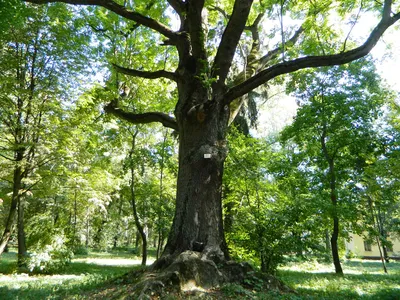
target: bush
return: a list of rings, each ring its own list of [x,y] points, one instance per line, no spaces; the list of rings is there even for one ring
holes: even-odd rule
[[[28,267],[30,272],[37,273],[51,273],[61,269],[68,265],[71,261],[73,254],[71,250],[66,247],[65,242],[65,237],[62,233],[54,236],[51,240],[50,244],[48,244],[38,248],[30,254],[28,261]]]
[[[82,245],[75,247],[75,249],[73,251],[74,255],[88,255],[89,253],[89,252],[88,248]]]
[[[353,252],[350,250],[346,253],[346,259],[350,259],[348,260],[352,259],[357,258],[357,255]]]

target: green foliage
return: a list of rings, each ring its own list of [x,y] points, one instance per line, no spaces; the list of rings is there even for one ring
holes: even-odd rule
[[[290,188],[297,190],[295,186],[274,179],[274,168],[279,162],[270,145],[260,140],[242,135],[233,130],[230,137],[230,154],[226,163],[224,195],[225,219],[226,236],[233,256],[238,259],[250,261],[252,264],[260,266],[261,270],[268,273],[275,273],[277,268],[284,260],[284,254],[294,253],[301,254],[312,246],[316,252],[314,240],[310,234],[312,223],[310,217],[312,213],[306,202],[306,192],[302,195],[300,190],[290,196]]]
[[[52,235],[50,243],[39,247],[32,248],[33,251],[30,254],[28,263],[28,267],[30,272],[39,273],[53,273],[62,269],[66,267],[70,263],[73,256],[73,253],[69,247],[67,247],[66,238],[63,234],[59,234],[57,235]]]
[[[392,97],[392,93],[383,86],[372,62],[367,60],[361,60],[350,64],[327,69],[323,68],[318,71],[307,71],[302,73],[301,78],[295,76],[289,86],[295,93],[301,106],[293,123],[282,132],[282,140],[295,149],[291,159],[298,162],[297,170],[307,175],[303,178],[312,188],[316,206],[319,207],[319,213],[325,221],[320,224],[327,224],[327,218],[338,216],[341,223],[341,227],[354,232],[359,230],[360,221],[368,210],[366,203],[362,199],[362,193],[359,188],[366,170],[377,161],[378,157],[382,154],[381,145],[384,137],[376,125],[383,113],[382,107],[385,100]],[[335,203],[332,199],[332,194],[338,199]],[[346,230],[341,232],[346,238]]]
[[[225,295],[225,297],[231,298],[235,297],[235,298],[239,296],[243,298],[247,298],[247,297],[251,298],[253,294],[252,292],[246,289],[242,286],[240,284],[230,283],[226,283],[228,284],[224,284],[221,288],[221,292]]]
[[[400,274],[400,263],[394,262],[390,267],[389,274],[383,274],[381,263],[376,261],[367,261],[353,260],[343,262],[344,273],[348,274],[344,277],[340,277],[330,274],[332,267],[325,263],[320,263],[310,264],[309,262],[301,263],[293,263],[279,270],[278,277],[291,287],[295,289],[298,293],[297,295],[277,295],[272,299],[322,299],[360,299],[396,299],[398,292],[398,282]]]
[[[89,249],[86,247],[81,245],[76,247],[75,246],[74,252],[73,250],[74,255],[88,255],[89,253]]]

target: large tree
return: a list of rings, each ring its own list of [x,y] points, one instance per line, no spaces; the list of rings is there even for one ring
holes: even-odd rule
[[[135,42],[143,46],[135,55],[149,55],[147,64],[134,68],[130,61],[114,62],[114,68],[117,72],[140,78],[159,80],[166,79],[175,82],[177,89],[174,117],[168,112],[128,111],[115,100],[105,107],[106,111],[134,124],[158,122],[177,131],[179,135],[179,169],[177,185],[176,208],[174,220],[165,249],[156,266],[160,268],[170,265],[182,253],[188,250],[196,250],[203,259],[217,263],[226,261],[229,257],[223,229],[221,201],[221,187],[224,161],[227,155],[226,134],[230,120],[244,102],[245,96],[279,76],[307,68],[344,64],[367,55],[387,29],[400,19],[399,2],[386,0],[381,3],[374,1],[259,1],[246,0],[224,1],[178,0],[152,1],[72,0],[27,0],[33,3],[40,4],[59,2],[90,7],[89,14],[98,9],[97,17],[105,19],[117,16],[123,19],[124,27],[120,34],[126,35],[133,31],[143,37]],[[362,13],[373,11],[381,18],[364,42],[358,46],[351,42],[351,26],[348,32],[341,33],[339,26],[331,26],[334,16],[346,22],[353,24]],[[162,41],[165,47],[171,47],[178,58],[173,72],[166,68],[147,70],[162,58],[154,56],[155,51],[164,52],[157,43]],[[171,16],[177,16],[180,28],[173,30]],[[297,20],[298,25],[289,27],[283,20]],[[330,51],[324,51],[323,43],[331,43]],[[267,25],[272,27],[270,33],[265,30]],[[97,31],[103,31],[107,29],[96,27]],[[267,44],[274,45],[269,50]]]

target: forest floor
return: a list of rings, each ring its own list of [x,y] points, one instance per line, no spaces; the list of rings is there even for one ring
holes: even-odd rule
[[[248,290],[239,285],[233,284],[224,285],[219,289],[203,293],[203,299],[321,299],[400,299],[400,262],[389,262],[388,267],[389,274],[383,274],[381,262],[354,260],[343,262],[345,277],[339,277],[333,274],[333,267],[329,264],[313,261],[290,263],[280,268],[277,275],[282,281],[295,290],[296,294],[282,293],[275,291]],[[89,255],[75,257],[69,266],[55,274],[39,275],[16,274],[16,252],[4,253],[0,260],[0,299],[90,299],[94,298],[106,300],[114,298],[119,299],[129,294],[130,285],[122,283],[122,275],[135,269],[140,270],[140,260],[132,254],[120,252],[103,253],[91,251]],[[178,296],[173,294],[166,299],[191,298],[189,294]]]

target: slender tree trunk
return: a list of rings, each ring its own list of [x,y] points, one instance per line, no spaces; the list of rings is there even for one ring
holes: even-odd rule
[[[381,246],[380,239],[379,237],[376,237],[377,244],[379,251],[382,264],[383,269],[386,274],[388,273],[385,261],[386,261],[384,257],[384,253],[383,255]]]
[[[156,259],[158,259],[160,257],[161,253],[162,247],[164,240],[163,232],[161,227],[159,227],[158,232],[157,250],[156,255]]]
[[[130,157],[131,184],[130,188],[131,190],[131,202],[135,223],[136,227],[140,235],[142,242],[142,260],[141,265],[145,267],[147,260],[147,238],[143,225],[141,224],[137,210],[136,200],[135,185],[135,170],[133,160],[133,154],[135,150],[136,142],[136,137],[138,133],[137,129],[136,131],[133,135],[132,133],[132,145],[131,150],[129,155]]]
[[[378,207],[377,211],[376,216],[377,223],[382,243],[383,256],[387,264],[389,261],[389,257],[387,249],[387,247],[384,242],[388,241],[387,240],[388,235],[385,229],[384,224],[384,218],[382,215],[382,213],[379,207]]]
[[[331,252],[330,237],[329,231],[327,228],[325,231],[325,244],[326,252],[329,253]]]
[[[122,211],[123,201],[122,197],[119,201],[118,214],[118,218],[119,216],[117,223],[118,228],[117,229],[117,233],[114,237],[113,247],[114,249],[116,248],[118,244],[118,240],[122,233],[121,218],[122,220]]]
[[[376,231],[381,235],[381,230],[379,224],[379,220],[374,211],[373,199],[369,196],[368,198],[368,202],[371,214],[372,215],[373,225]],[[380,236],[376,236],[377,245],[379,250],[381,260],[383,269],[385,273],[388,273],[386,265],[385,260],[384,254],[382,252],[380,240]]]
[[[55,196],[54,199],[54,207],[53,214],[54,218],[53,225],[56,226],[59,219],[59,209],[57,200],[57,196]]]
[[[74,210],[73,221],[74,219],[73,226],[73,241],[72,243],[74,249],[77,246],[76,243],[77,224],[77,189],[75,186],[74,195]]]
[[[161,156],[160,167],[160,172],[159,193],[159,201],[160,205],[164,205],[163,188],[164,169],[165,149],[165,145],[167,137],[168,131],[165,131],[163,139]],[[164,240],[162,226],[164,225],[163,222],[164,214],[163,216],[163,211],[161,208],[158,213],[158,219],[157,226],[158,232],[157,247],[156,256],[157,260],[160,257],[163,240]]]
[[[332,213],[333,229],[330,241],[331,241],[331,247],[333,262],[335,269],[336,274],[343,275],[343,272],[340,261],[338,248],[339,226],[339,219],[337,209],[338,202],[337,202],[336,179],[335,167],[334,162],[334,156],[330,155],[326,146],[326,134],[327,132],[326,125],[324,122],[322,134],[320,140],[323,153],[329,166],[328,170],[330,191],[330,198],[332,206]]]
[[[3,252],[11,236],[15,222],[17,218],[17,208],[20,196],[20,193],[23,176],[22,175],[22,169],[20,165],[24,155],[22,151],[16,153],[16,166],[14,170],[13,181],[13,191],[11,201],[10,209],[3,234],[0,243],[0,256]]]
[[[329,164],[329,172],[331,176],[330,184],[331,190],[331,200],[333,207],[332,219],[333,221],[333,229],[331,239],[331,247],[333,262],[335,269],[336,274],[343,275],[343,272],[340,261],[338,248],[339,226],[339,220],[337,212],[337,203],[336,184],[336,180],[333,160],[331,160]]]
[[[140,234],[138,230],[136,230],[135,235],[135,249],[139,252],[137,252],[140,256],[142,251],[141,248],[141,238]],[[135,226],[136,228],[136,223]]]
[[[332,256],[336,274],[343,275],[343,272],[340,261],[338,247],[339,225],[339,220],[337,216],[333,216],[333,230],[331,238],[331,244]]]
[[[87,249],[89,247],[90,237],[90,224],[89,213],[89,209],[87,209],[87,211],[86,216],[87,214],[86,221],[86,238],[85,245]]]
[[[27,265],[27,255],[26,240],[24,226],[24,206],[25,198],[21,195],[18,199],[18,252],[18,266],[21,268],[25,268]]]

